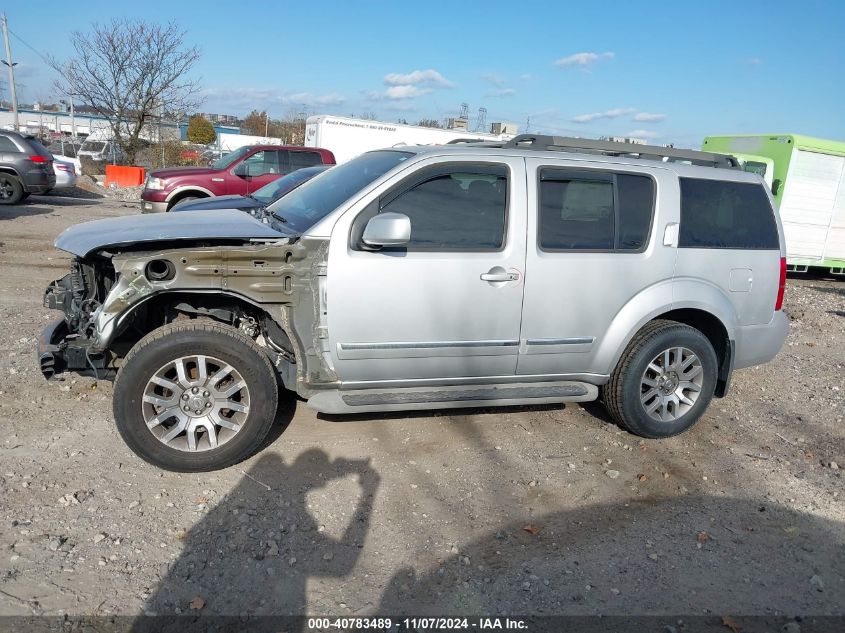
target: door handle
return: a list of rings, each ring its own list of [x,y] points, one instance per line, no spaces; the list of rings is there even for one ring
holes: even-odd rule
[[[514,281],[519,279],[519,274],[512,272],[504,272],[502,273],[484,273],[480,275],[480,279],[484,281],[493,282],[501,282]]]

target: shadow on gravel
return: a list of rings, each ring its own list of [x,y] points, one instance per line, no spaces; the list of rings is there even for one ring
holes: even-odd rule
[[[262,457],[234,489],[189,532],[183,552],[149,600],[144,610],[160,615],[195,614],[188,606],[195,597],[202,596],[206,602],[201,615],[300,615],[306,612],[306,584],[311,577],[332,577],[341,582],[355,567],[369,527],[373,502],[380,479],[367,460],[330,460],[323,450],[309,449],[289,464],[274,454]],[[342,535],[336,540],[323,532],[308,509],[305,495],[331,482],[351,475],[355,477],[360,489],[340,506],[331,508],[332,513],[343,513],[349,521]],[[182,630],[178,617],[174,623],[171,619],[140,619],[135,629],[139,631]]]
[[[294,627],[260,617],[314,613],[305,600],[309,578],[332,577],[345,595],[358,594],[358,603],[330,615],[457,615],[650,614],[713,616],[715,630],[724,630],[717,616],[733,614],[758,615],[842,615],[845,610],[840,594],[845,578],[845,530],[843,524],[814,517],[766,501],[697,496],[658,498],[583,507],[534,517],[529,532],[524,522],[509,523],[460,545],[455,555],[437,547],[425,561],[408,560],[382,589],[375,578],[369,597],[366,588],[343,585],[357,564],[368,530],[379,477],[366,461],[329,460],[323,451],[311,448],[289,464],[273,454],[263,457],[229,495],[191,530],[182,553],[144,608],[147,613],[170,617],[138,618],[134,631],[184,631],[195,625],[232,625],[231,630],[299,630],[306,625],[301,619]],[[355,475],[361,490],[334,506],[333,512],[351,517],[343,534],[335,540],[321,532],[307,505],[306,493],[345,476]],[[392,517],[394,542],[367,545],[374,550],[404,547],[403,523],[416,521],[411,517]],[[191,600],[203,596],[202,609],[190,611]],[[217,620],[210,616],[231,616],[233,620]],[[437,522],[453,520],[451,516],[439,516]]]
[[[681,614],[694,615],[757,614],[789,614],[842,615],[845,611],[840,592],[845,578],[845,526],[762,501],[702,497],[641,500],[617,505],[599,505],[538,517],[531,522],[541,531],[532,536],[524,524],[503,525],[501,530],[465,544],[457,555],[444,558],[437,567],[420,575],[412,566],[397,570],[383,595],[377,613],[396,615],[506,614]]]
[[[73,197],[57,195],[47,195],[45,196],[32,196],[30,199],[32,203],[49,205],[55,207],[80,206],[90,206],[97,203],[104,196],[86,197]]]
[[[0,221],[9,220],[13,220],[20,217],[48,214],[52,213],[55,209],[23,203],[19,205],[0,206]]]

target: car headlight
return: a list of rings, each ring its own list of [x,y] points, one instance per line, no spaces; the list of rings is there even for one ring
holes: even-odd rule
[[[164,185],[162,179],[158,178],[148,178],[145,185],[145,189],[156,190],[164,190]]]

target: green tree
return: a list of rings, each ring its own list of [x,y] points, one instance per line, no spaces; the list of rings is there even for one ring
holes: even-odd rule
[[[198,114],[193,116],[189,120],[187,130],[187,139],[192,143],[207,145],[213,143],[216,138],[216,133],[211,122],[202,116]]]

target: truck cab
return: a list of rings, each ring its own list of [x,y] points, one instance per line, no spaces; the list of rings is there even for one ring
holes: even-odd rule
[[[264,145],[253,145],[240,148],[218,159],[208,167],[177,167],[155,170],[149,172],[141,198],[141,212],[167,212],[180,202],[213,196],[228,195],[249,195],[279,177],[305,167],[323,164],[335,164],[334,155],[326,149],[291,146]]]

